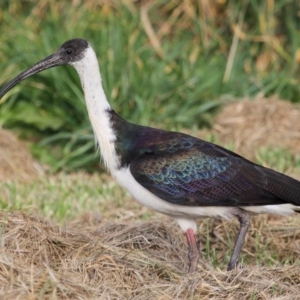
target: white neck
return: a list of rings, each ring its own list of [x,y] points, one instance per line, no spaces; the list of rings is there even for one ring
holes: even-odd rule
[[[100,147],[101,155],[107,168],[113,173],[117,168],[119,161],[115,149],[114,144],[116,137],[112,129],[107,111],[111,109],[111,108],[107,100],[102,86],[100,73],[97,59],[95,53],[91,47],[89,46],[86,50],[84,58],[72,64],[72,65],[76,70],[78,72],[85,95],[85,99],[89,116],[95,136],[96,141]]]

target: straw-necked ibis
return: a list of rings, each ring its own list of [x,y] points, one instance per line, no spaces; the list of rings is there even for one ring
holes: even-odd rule
[[[31,67],[16,77],[4,87],[0,93],[0,98],[19,82],[32,75],[49,68],[62,65],[71,65],[77,70],[84,92],[89,117],[106,167],[121,186],[125,187],[136,200],[145,206],[174,218],[185,233],[188,243],[189,273],[196,270],[199,257],[199,249],[195,238],[196,226],[195,219],[199,217],[221,217],[229,219],[235,217],[239,220],[240,227],[231,258],[228,265],[228,271],[236,267],[248,228],[250,220],[249,213],[272,213],[282,215],[287,215],[300,209],[300,182],[283,174],[256,164],[234,153],[219,146],[182,133],[166,131],[132,124],[124,120],[114,112],[108,102],[102,86],[98,63],[95,53],[87,41],[78,38],[66,42],[54,53]]]

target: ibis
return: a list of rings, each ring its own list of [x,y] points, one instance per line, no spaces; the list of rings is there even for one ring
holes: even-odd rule
[[[84,94],[89,117],[105,166],[118,183],[125,188],[140,204],[173,218],[185,233],[188,246],[189,272],[195,272],[200,256],[198,244],[195,235],[197,229],[196,219],[200,217],[210,217],[231,219],[236,217],[240,225],[235,244],[227,269],[232,270],[238,266],[239,258],[250,222],[250,214],[267,213],[285,215],[300,211],[300,182],[281,173],[254,163],[222,147],[183,133],[168,131],[136,125],[128,122],[119,116],[111,107],[106,97],[102,86],[98,63],[96,55],[90,44],[85,39],[76,38],[66,42],[53,54],[47,57],[21,73],[3,87],[0,93],[0,99],[13,87],[24,79],[44,70],[61,65],[70,65],[74,67],[79,75]]]

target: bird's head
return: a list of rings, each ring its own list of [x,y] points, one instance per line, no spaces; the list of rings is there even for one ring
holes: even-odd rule
[[[88,42],[85,40],[80,38],[76,38],[68,41],[63,44],[55,53],[47,57],[26,70],[21,73],[8,83],[4,86],[0,92],[0,99],[12,88],[17,84],[23,80],[33,75],[42,71],[56,66],[65,65],[71,65],[76,66],[76,63],[80,62],[84,57],[87,49],[90,47]]]

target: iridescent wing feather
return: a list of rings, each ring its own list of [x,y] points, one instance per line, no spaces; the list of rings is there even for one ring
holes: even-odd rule
[[[283,197],[273,192],[271,183],[278,177],[285,180],[292,179],[284,175],[257,165],[219,146],[199,140],[189,136],[178,139],[179,138],[167,139],[162,143],[156,143],[155,147],[148,147],[144,152],[140,150],[140,155],[131,161],[130,166],[130,170],[133,176],[141,185],[160,198],[164,200],[175,204],[193,206],[235,206],[275,204],[286,203]],[[280,187],[272,187],[279,190],[280,195]],[[298,183],[298,193],[300,188]]]

